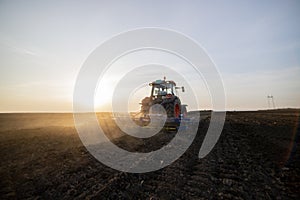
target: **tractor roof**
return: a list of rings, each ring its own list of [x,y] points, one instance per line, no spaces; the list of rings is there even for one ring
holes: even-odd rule
[[[171,80],[168,81],[164,80],[159,80],[161,79],[154,81],[148,85],[155,85],[170,84],[174,84],[172,85],[176,86],[176,83],[175,82]]]

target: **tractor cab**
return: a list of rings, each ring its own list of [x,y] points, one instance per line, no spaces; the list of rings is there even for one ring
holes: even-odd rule
[[[173,81],[157,80],[153,82],[148,85],[152,86],[151,95],[152,98],[162,98],[175,95],[176,91],[175,88],[176,87],[176,83]]]

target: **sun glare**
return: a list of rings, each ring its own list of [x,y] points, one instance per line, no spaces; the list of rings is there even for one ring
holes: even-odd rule
[[[108,111],[111,109],[111,105],[112,97],[114,89],[113,85],[107,80],[103,81],[103,84],[99,84],[99,85],[96,90],[94,102],[95,102],[95,109],[98,111]]]

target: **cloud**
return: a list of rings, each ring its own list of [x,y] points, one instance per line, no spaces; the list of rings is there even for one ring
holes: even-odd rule
[[[37,51],[31,50],[34,48],[30,47],[25,47],[16,42],[15,40],[7,36],[5,36],[1,34],[0,37],[0,45],[7,51],[12,51],[18,54],[24,55],[35,56],[39,56],[39,53],[35,52]]]
[[[31,50],[24,48],[18,47],[14,46],[16,47],[11,46],[12,49],[16,51],[15,52],[22,54],[33,56],[38,56],[38,53],[35,52]]]

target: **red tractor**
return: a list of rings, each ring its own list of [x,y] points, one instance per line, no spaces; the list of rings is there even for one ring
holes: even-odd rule
[[[186,105],[182,105],[180,100],[178,96],[175,94],[177,94],[177,90],[180,89],[184,92],[184,87],[176,87],[176,83],[175,82],[171,80],[167,81],[164,76],[164,80],[156,80],[149,84],[152,88],[150,97],[146,97],[142,100],[140,113],[142,114],[141,120],[148,121],[149,117],[150,108],[152,105],[159,104],[165,109],[167,116],[167,122],[170,126],[170,124],[175,125],[177,128],[180,124],[180,120],[184,117],[186,116],[187,112]]]

